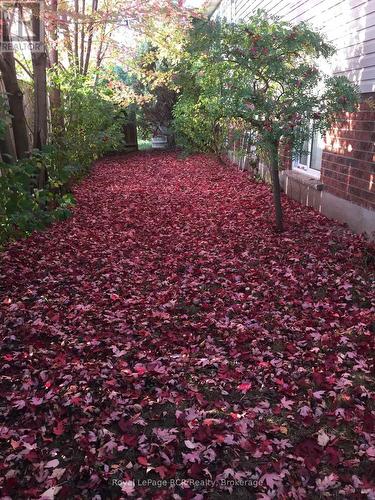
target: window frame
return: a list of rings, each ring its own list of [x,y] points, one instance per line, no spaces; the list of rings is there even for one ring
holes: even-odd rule
[[[315,136],[320,133],[319,132],[312,134],[308,141],[307,154],[307,165],[301,164],[297,157],[292,163],[292,170],[298,171],[314,177],[320,180],[321,174],[321,169],[319,170],[311,168],[312,155],[313,149],[313,143]],[[320,166],[321,166],[322,161],[321,159]]]

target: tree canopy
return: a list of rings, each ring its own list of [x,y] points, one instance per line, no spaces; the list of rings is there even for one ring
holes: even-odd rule
[[[293,25],[259,12],[245,23],[233,24],[222,21],[212,21],[200,20],[196,22],[185,48],[185,55],[180,64],[181,96],[174,110],[176,131],[182,143],[191,149],[210,151],[220,154],[226,146],[229,128],[241,126],[255,132],[257,152],[270,164],[274,190],[277,228],[282,230],[282,218],[278,170],[280,141],[290,145],[295,154],[300,151],[305,141],[317,130],[323,132],[340,120],[340,113],[354,110],[358,101],[358,89],[345,77],[326,74],[321,68],[320,61],[329,59],[335,48],[325,40],[324,36],[304,23]]]

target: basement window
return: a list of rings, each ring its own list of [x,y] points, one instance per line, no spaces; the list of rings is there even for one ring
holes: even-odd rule
[[[322,155],[324,147],[323,139],[320,133],[317,130],[310,139],[304,143],[302,151],[293,162],[293,170],[301,171],[316,178],[320,178],[321,165],[322,161]]]

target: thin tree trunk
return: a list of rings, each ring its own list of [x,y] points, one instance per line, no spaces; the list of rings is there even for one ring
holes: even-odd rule
[[[11,132],[9,126],[6,126],[6,130],[5,131],[4,136],[0,141],[0,152],[1,158],[3,162],[9,164],[13,164],[16,160],[16,154],[14,149],[12,140],[11,136]]]
[[[57,45],[58,35],[57,31],[58,23],[58,0],[51,0],[51,11],[53,18],[51,25],[50,37],[51,37],[52,44],[50,56],[51,62],[51,66],[58,65],[58,50]]]
[[[12,126],[17,158],[21,158],[27,156],[29,152],[29,144],[27,130],[26,120],[24,112],[23,95],[18,83],[14,55],[13,51],[0,53],[0,70],[2,74],[5,89],[8,95],[9,109],[12,119]],[[3,12],[2,16],[3,40],[6,41],[10,41],[8,25],[7,20]]]
[[[107,34],[106,31],[108,25],[107,22],[103,21],[100,26],[100,40],[99,47],[97,51],[96,62],[96,71],[97,71],[95,79],[95,83],[97,82],[98,78],[98,70],[100,69],[108,47],[108,43],[106,46],[105,42],[107,36],[109,40],[111,36],[111,29]],[[105,14],[106,19],[109,13],[108,10],[108,6],[107,6]]]
[[[105,43],[107,44],[103,47],[105,48],[102,47],[102,52],[101,50],[100,58],[97,59],[97,69],[101,69],[100,68],[102,64],[104,59],[105,59],[107,51],[109,47],[109,43]]]
[[[4,163],[12,164],[17,160],[17,156],[15,148],[13,136],[11,128],[8,122],[9,117],[7,112],[5,110],[1,110],[0,113],[1,118],[5,124],[5,130],[3,136],[0,141],[0,152],[1,158]],[[5,90],[4,85],[2,80],[0,80],[0,88],[1,94],[5,95]]]
[[[51,110],[52,124],[54,131],[60,133],[64,126],[64,124],[61,106],[61,92],[60,88],[58,84],[54,84],[51,89],[50,94],[50,102]],[[54,17],[52,24],[50,36],[51,36],[52,46],[50,55],[51,67],[57,70],[59,61],[57,44],[58,36],[57,30],[58,22],[57,16],[58,14],[58,0],[51,0],[51,10]]]
[[[17,160],[17,156],[15,148],[13,136],[9,121],[9,115],[7,110],[2,107],[0,110],[0,116],[5,124],[5,130],[2,138],[0,141],[0,150],[1,158],[4,163],[12,164]],[[0,91],[3,98],[6,98],[6,92],[4,84],[0,78]]]
[[[97,71],[100,67],[102,58],[102,53],[104,42],[107,23],[103,22],[100,26],[100,30],[99,39],[100,37],[99,47],[97,51],[96,60],[96,69]],[[108,11],[105,13],[108,14]],[[97,74],[96,77],[97,79]]]
[[[68,56],[69,64],[74,65],[76,61],[75,62],[74,42],[74,40],[72,44],[72,40],[71,31],[69,27],[67,13],[63,11],[61,14],[61,18],[62,22],[61,26],[63,33],[64,47],[68,54]]]
[[[34,82],[34,127],[33,148],[40,149],[46,144],[47,140],[48,109],[47,106],[47,81],[46,77],[47,59],[45,47],[43,47],[43,51],[38,51],[32,50],[31,55],[33,68]],[[38,12],[33,9],[32,16],[32,32],[43,45],[45,40],[41,40],[41,33],[40,26],[41,20]]]
[[[74,7],[75,5],[75,11],[74,32],[74,56],[75,64],[78,71],[79,68],[79,50],[78,46],[79,32],[78,22],[79,8],[79,0],[75,0]]]
[[[88,31],[88,37],[86,53],[85,62],[83,72],[84,75],[87,75],[91,55],[91,51],[93,38],[94,28],[94,16],[98,9],[98,0],[92,0],[92,17],[89,24]]]
[[[103,58],[105,53],[105,48],[103,51],[104,40],[102,40],[101,39],[100,44],[97,54],[96,63],[96,70],[99,70],[101,66]]]
[[[273,143],[271,147],[271,168],[270,168],[272,184],[274,205],[276,230],[279,232],[283,232],[283,218],[281,198],[281,191],[279,175],[279,152],[279,141]]]
[[[41,31],[41,23],[44,22],[37,7],[32,7],[32,17],[31,22],[33,34],[43,47],[41,51],[31,49],[31,56],[33,69],[34,85],[34,117],[33,140],[33,148],[40,150],[47,144],[48,124],[47,80],[46,74],[47,64],[47,58],[44,35],[44,29]],[[46,185],[48,180],[48,173],[44,164],[40,169],[37,179],[37,185],[39,189],[43,189]]]
[[[85,0],[82,0],[82,17],[81,36],[80,57],[80,73],[83,73],[84,60],[85,48]]]

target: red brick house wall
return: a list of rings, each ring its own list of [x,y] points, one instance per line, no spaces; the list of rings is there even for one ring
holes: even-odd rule
[[[361,101],[358,112],[346,114],[342,116],[344,120],[340,126],[327,133],[325,138],[326,146],[323,154],[320,180],[324,186],[324,190],[334,195],[361,206],[370,209],[375,209],[375,93],[361,95]],[[280,147],[280,168],[287,170],[292,168],[292,162],[290,149],[285,145]]]
[[[321,178],[325,190],[341,198],[367,208],[375,209],[375,93],[370,94],[363,94],[358,112],[344,115],[345,120],[340,128],[335,129],[326,135],[326,145],[322,160]]]
[[[258,9],[262,9],[294,25],[306,21],[324,32],[329,40],[339,49],[331,64],[332,75],[345,75],[352,81],[358,84],[361,95],[361,104],[357,112],[342,116],[343,122],[335,129],[326,134],[326,145],[322,154],[321,173],[302,164],[292,172],[292,159],[287,147],[281,145],[279,153],[281,173],[280,178],[285,193],[290,197],[317,210],[331,218],[347,224],[354,232],[365,233],[375,241],[375,90],[374,82],[375,62],[374,48],[375,40],[375,18],[370,6],[375,1],[339,0],[332,2],[328,0],[292,0],[285,2],[278,0],[211,0],[210,18],[225,18],[233,22],[245,21]],[[262,176],[267,176],[268,168],[261,161],[259,170]],[[246,167],[246,162],[241,162],[241,167]],[[231,154],[235,162],[236,155]]]

